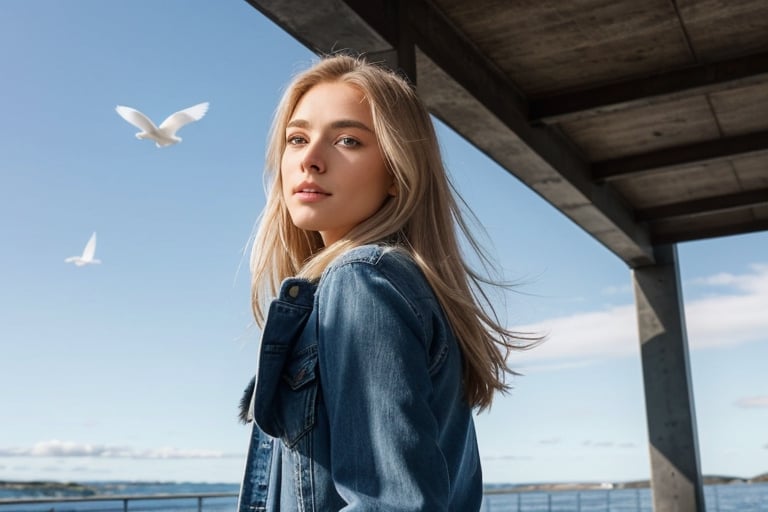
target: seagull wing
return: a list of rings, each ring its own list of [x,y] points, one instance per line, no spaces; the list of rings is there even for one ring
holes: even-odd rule
[[[155,131],[158,129],[155,125],[149,118],[139,111],[129,107],[118,105],[115,109],[121,117],[131,124],[144,131],[150,133]]]
[[[83,260],[92,261],[95,254],[96,244],[96,233],[94,232],[91,236],[86,245],[83,251],[82,258]]]
[[[169,135],[173,135],[182,127],[187,124],[200,119],[206,114],[209,106],[209,102],[204,102],[174,113],[164,120],[161,124],[159,128],[167,134]]]

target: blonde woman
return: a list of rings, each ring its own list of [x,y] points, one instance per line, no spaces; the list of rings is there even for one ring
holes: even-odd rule
[[[480,288],[486,282],[463,261],[456,231],[461,230],[474,249],[478,248],[467,231],[443,167],[437,139],[427,111],[405,79],[381,67],[350,56],[326,57],[294,79],[277,108],[267,155],[268,197],[253,244],[251,263],[253,312],[262,332],[257,376],[241,402],[243,420],[255,420],[239,502],[239,511],[478,511],[482,501],[482,477],[472,413],[490,406],[494,393],[508,389],[506,356],[522,339],[500,325]]]

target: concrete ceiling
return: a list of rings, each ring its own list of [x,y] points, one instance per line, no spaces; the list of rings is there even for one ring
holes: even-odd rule
[[[415,79],[418,90],[431,112],[553,205],[633,268],[654,263],[654,246],[768,229],[768,2],[764,0],[643,0],[246,0],[318,55],[348,49],[397,65]]]

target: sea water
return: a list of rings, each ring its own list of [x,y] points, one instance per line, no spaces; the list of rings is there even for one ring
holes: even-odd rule
[[[650,490],[646,489],[625,489],[489,494],[483,499],[482,512],[652,512],[652,500]],[[707,512],[768,512],[768,483],[734,484],[705,486],[704,491]],[[104,482],[85,484],[99,495],[195,494],[200,493],[236,493],[239,487],[234,484]],[[80,502],[55,502],[22,505],[0,504],[0,512],[123,512],[124,502],[117,501]],[[181,500],[132,500],[128,502],[128,512],[198,512],[198,500],[188,498]],[[232,497],[204,498],[202,508],[203,512],[230,512],[235,510],[236,498]],[[34,497],[28,493],[0,489],[0,498],[15,498]],[[76,497],[77,493],[65,495]],[[44,493],[35,495],[43,498]]]

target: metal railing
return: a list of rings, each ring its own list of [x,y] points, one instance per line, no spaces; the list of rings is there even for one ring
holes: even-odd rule
[[[103,495],[79,497],[0,498],[0,512],[31,512],[43,510],[47,512],[66,512],[85,509],[65,506],[91,502],[103,502],[112,504],[96,508],[89,508],[90,511],[109,512],[121,510],[117,504],[121,503],[122,512],[135,512],[147,510],[176,510],[193,511],[195,499],[197,512],[204,512],[204,500],[215,498],[236,498],[238,493],[228,492],[216,493],[156,494]],[[570,495],[572,502],[567,509],[579,512],[645,512],[650,510],[650,503],[641,505],[640,490],[635,490],[636,505],[629,508],[612,507],[610,492],[591,491],[574,493],[568,492],[516,492],[505,489],[485,491],[482,512],[521,512],[525,510],[552,512],[563,510],[557,499]],[[174,502],[148,508],[137,505],[129,506],[130,502],[147,501],[174,500]],[[42,504],[53,505],[43,509],[33,507]],[[208,509],[215,508],[221,509],[221,502],[218,507],[211,503]],[[494,497],[503,499],[503,502],[494,501]],[[582,499],[588,495],[592,500]],[[13,508],[14,505],[24,508]],[[184,500],[190,502],[183,505]]]
[[[238,492],[228,492],[101,495],[77,497],[0,498],[0,512],[120,512],[134,512],[159,510],[177,512],[200,512],[229,511],[234,510]],[[651,512],[652,508],[650,489],[639,489],[566,491],[516,491],[509,489],[486,489],[481,512]],[[704,491],[707,510],[716,511],[736,510],[743,512],[768,512],[768,485],[763,483],[754,484],[705,486]],[[94,502],[102,502],[105,506],[93,506]],[[50,505],[43,508],[36,505]]]
[[[104,495],[80,497],[56,497],[22,498],[4,498],[0,499],[0,511],[4,511],[13,512],[9,507],[15,505],[30,506],[38,504],[54,504],[71,503],[94,502],[122,502],[122,508],[123,512],[129,512],[129,503],[135,501],[178,500],[197,500],[197,512],[203,512],[204,499],[219,498],[236,498],[239,493],[227,492],[212,492],[210,493],[166,494],[132,495]],[[50,512],[55,512],[56,507],[51,507],[47,509]]]
[[[485,492],[481,512],[639,512],[652,512],[651,496],[647,489],[600,490],[596,489],[579,491],[568,490],[538,491],[521,491],[517,492],[506,490]]]

